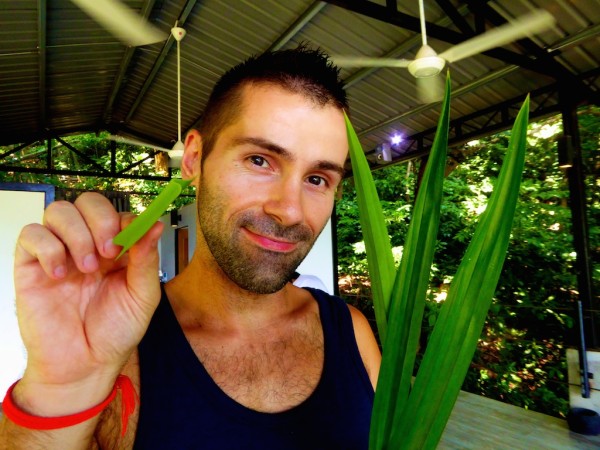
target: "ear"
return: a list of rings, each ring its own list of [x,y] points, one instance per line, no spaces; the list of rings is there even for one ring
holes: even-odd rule
[[[200,170],[201,172],[200,164],[202,152],[202,140],[198,130],[192,129],[187,134],[184,145],[185,147],[181,163],[181,171],[183,179],[193,179],[192,184],[197,187],[198,180],[200,176]]]

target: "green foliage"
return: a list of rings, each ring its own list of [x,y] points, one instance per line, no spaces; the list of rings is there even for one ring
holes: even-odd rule
[[[113,191],[129,193],[133,212],[141,213],[166,184],[165,181],[72,175],[54,175],[20,172],[0,172],[0,182],[13,182],[50,184],[59,188],[76,190],[81,192],[90,191]],[[67,145],[56,139],[52,139],[52,159],[53,168],[60,170],[93,171],[98,172],[101,168],[110,172],[113,163],[110,149],[112,144],[108,137],[108,133],[104,132],[97,135],[92,133],[69,136],[62,139]],[[166,176],[157,170],[154,157],[149,157],[152,148],[137,146],[121,143],[117,143],[114,161],[114,171],[119,172],[128,169],[127,174],[137,176]],[[44,141],[40,141],[0,160],[3,165],[38,169],[46,167],[47,151],[48,144]],[[194,200],[193,190],[189,187],[185,196],[179,197],[175,203],[175,207],[180,207]],[[13,147],[0,147],[0,154],[10,151]],[[75,148],[78,152],[72,151],[69,146]]]
[[[383,342],[387,333],[389,304],[391,291],[394,285],[395,273],[394,263],[389,236],[385,223],[383,212],[373,180],[372,173],[356,133],[347,115],[344,113],[345,122],[349,146],[349,153],[354,177],[359,209],[359,217],[368,258],[368,270],[371,277],[371,287],[376,323]]]
[[[531,125],[524,175],[508,253],[486,325],[462,389],[563,418],[568,410],[568,396],[565,353],[567,347],[576,343],[573,336],[576,324],[573,301],[577,294],[567,181],[557,164],[556,133],[561,132],[559,116]],[[424,317],[420,352],[425,348],[449,284],[472,236],[474,227],[495,183],[510,133],[502,133],[453,151],[453,157],[459,161],[458,167],[446,178],[432,282]],[[366,271],[366,255],[356,251],[361,240],[351,180],[345,180],[343,199],[337,204],[340,289],[342,295],[370,315],[369,280]],[[599,152],[600,108],[590,107],[579,114],[586,184],[591,259],[594,266],[594,292],[600,292],[600,160]],[[416,173],[405,164],[374,171],[374,176],[394,246],[400,246],[411,218]]]
[[[529,109],[529,96],[524,102],[515,120],[497,182],[458,268],[438,317],[434,321],[428,320],[433,329],[416,376],[414,370],[428,294],[431,269],[436,246],[447,155],[450,95],[450,79],[448,75],[438,126],[416,199],[401,261],[396,273],[393,289],[389,289],[394,269],[394,260],[381,205],[368,164],[352,126],[346,116],[351,159],[363,236],[365,243],[375,314],[383,348],[382,361],[374,403],[369,448],[435,448],[450,416],[483,329],[486,317],[490,308],[506,255],[519,193],[525,158]]]
[[[389,231],[392,248],[400,247],[404,243],[403,238],[406,234],[411,218],[416,180],[416,173],[412,165],[397,165],[373,172],[373,178],[385,215],[386,225]],[[336,207],[338,230],[338,259],[340,268],[344,269],[343,273],[355,275],[365,273],[366,263],[366,254],[364,250],[364,245],[359,245],[357,250],[357,243],[362,242],[362,232],[358,215],[358,207],[354,190],[354,180],[350,178],[343,181],[343,194]],[[397,201],[400,197],[404,201]]]

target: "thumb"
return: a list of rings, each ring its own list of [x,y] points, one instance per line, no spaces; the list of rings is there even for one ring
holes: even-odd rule
[[[142,305],[146,304],[153,312],[156,307],[160,298],[160,284],[158,274],[159,263],[158,242],[163,230],[164,226],[161,222],[157,222],[152,227],[144,236],[129,249],[128,253],[127,276],[127,285],[132,296]]]

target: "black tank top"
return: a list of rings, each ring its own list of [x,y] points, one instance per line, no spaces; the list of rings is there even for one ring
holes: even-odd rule
[[[226,395],[211,378],[193,351],[179,325],[164,291],[160,304],[139,347],[141,386],[141,403],[137,434],[134,448],[145,450],[155,449],[168,450],[193,449],[224,450],[276,450],[339,450],[367,449],[369,428],[374,392],[358,350],[349,310],[343,300],[315,289],[309,289],[318,303],[324,335],[324,366],[321,378],[313,393],[300,405],[280,413],[262,413],[247,408]]]

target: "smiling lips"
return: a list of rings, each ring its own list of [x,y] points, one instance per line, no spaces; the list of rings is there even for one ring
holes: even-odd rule
[[[286,253],[293,251],[297,247],[297,243],[295,242],[284,241],[270,237],[263,236],[255,233],[246,228],[242,228],[248,238],[253,242],[263,248],[270,251]]]

